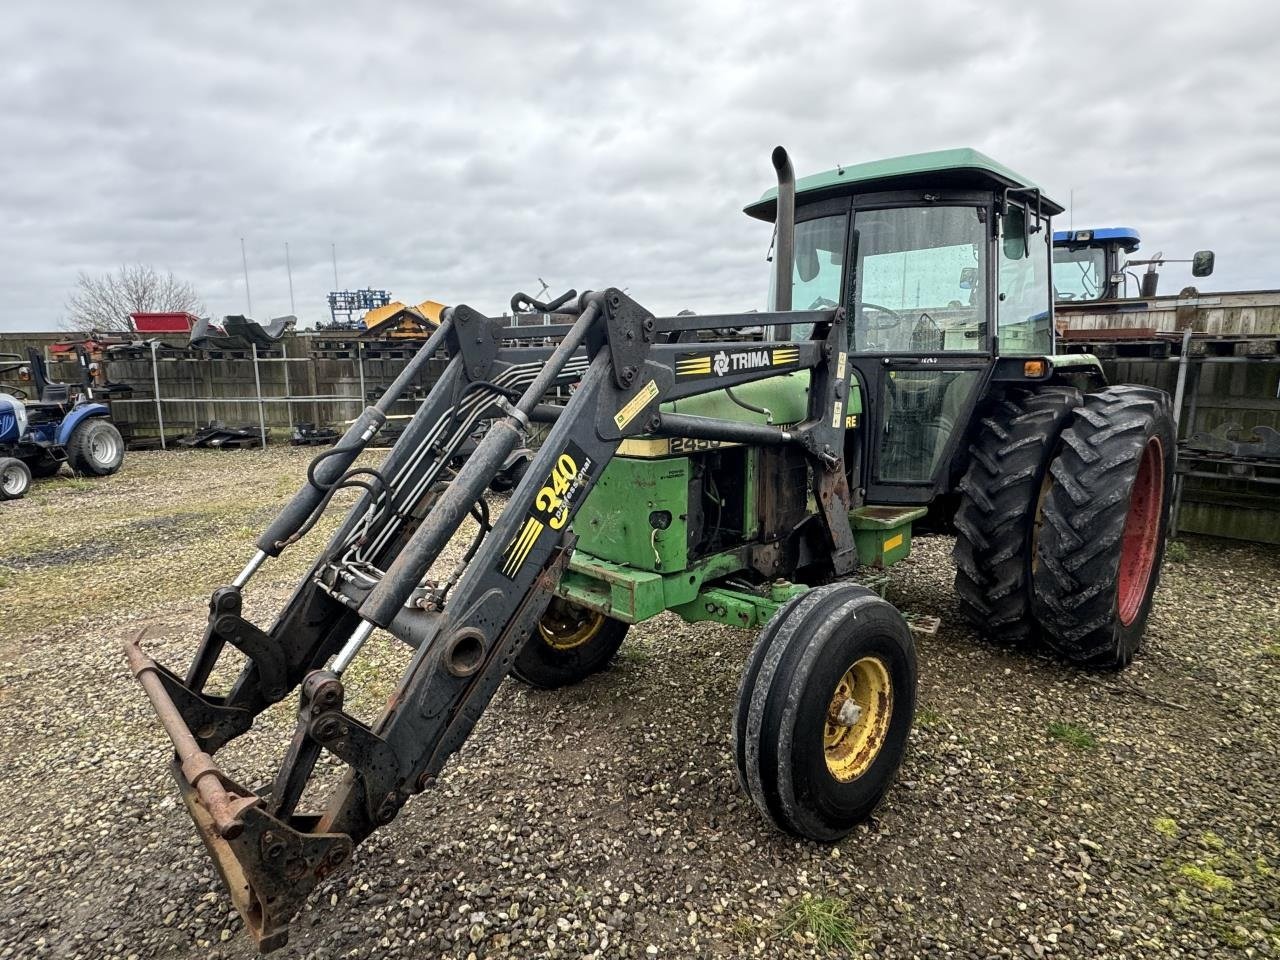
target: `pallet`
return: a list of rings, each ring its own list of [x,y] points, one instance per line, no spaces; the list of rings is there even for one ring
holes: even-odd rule
[[[1168,359],[1172,353],[1172,347],[1170,341],[1158,339],[1121,340],[1117,339],[1085,340],[1076,338],[1062,343],[1062,352],[1068,354],[1091,354],[1103,360],[1126,359]]]

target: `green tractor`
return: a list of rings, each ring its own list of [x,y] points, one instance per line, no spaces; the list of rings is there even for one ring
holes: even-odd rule
[[[781,829],[812,840],[835,840],[868,815],[892,784],[915,713],[917,662],[912,632],[937,625],[905,616],[884,599],[888,568],[910,555],[913,527],[927,519],[955,525],[956,590],[963,613],[981,633],[1003,644],[1045,643],[1080,665],[1121,668],[1135,655],[1148,617],[1162,559],[1175,442],[1168,398],[1158,390],[1107,385],[1096,358],[1054,355],[1050,218],[1062,210],[1029,181],[973,150],[945,151],[847,167],[795,181],[785,150],[773,153],[778,185],[745,211],[776,226],[772,302],[766,313],[656,317],[615,287],[540,304],[518,293],[512,308],[547,322],[514,324],[454,306],[400,377],[308,471],[307,482],[258,540],[258,551],[234,582],[214,591],[205,635],[185,675],[170,672],[130,642],[127,655],[177,750],[171,772],[252,936],[265,951],[285,942],[288,923],[317,883],[349,862],[355,845],[392,820],[409,797],[430,787],[507,674],[542,689],[572,684],[608,666],[630,625],[664,612],[760,631],[742,674],[733,726],[738,778],[763,814]],[[270,628],[243,617],[243,593],[261,565],[304,537],[340,489],[363,492]],[[296,732],[272,785],[249,790],[216,767],[211,755],[250,729],[256,715],[299,690]],[[367,722],[345,710],[344,674],[377,627],[416,650],[383,714]],[[439,348],[451,356],[441,378],[378,468],[353,463],[386,420],[386,411]],[[484,490],[536,421],[551,427],[499,517],[490,517]],[[298,810],[319,759],[327,751],[347,770],[318,811]],[[432,565],[469,514],[479,529],[460,566],[440,571]],[[248,661],[228,692],[214,695],[207,683],[227,645]],[[449,463],[479,422],[493,422],[456,474]],[[573,385],[568,403],[548,403],[552,390]]]

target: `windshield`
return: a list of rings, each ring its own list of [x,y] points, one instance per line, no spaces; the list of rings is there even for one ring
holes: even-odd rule
[[[987,229],[981,217],[986,208],[962,206],[933,206],[858,211],[855,215],[857,265],[853,325],[854,349],[861,352],[932,353],[944,351],[981,351],[987,348],[987,294],[985,289]]]
[[[1095,300],[1101,297],[1105,276],[1104,251],[1096,247],[1082,247],[1074,249],[1056,246],[1053,252],[1053,281],[1056,300],[1063,301]]]

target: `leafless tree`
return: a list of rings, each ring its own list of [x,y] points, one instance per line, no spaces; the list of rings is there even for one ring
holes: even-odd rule
[[[81,331],[127,331],[131,329],[130,314],[134,312],[188,312],[199,316],[205,310],[191,283],[179,279],[171,272],[161,272],[149,264],[125,264],[111,274],[91,275],[81,270],[66,303],[67,315],[63,323],[66,328]]]

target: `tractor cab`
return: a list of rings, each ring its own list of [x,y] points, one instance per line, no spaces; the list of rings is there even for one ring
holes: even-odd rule
[[[850,358],[867,424],[879,425],[861,450],[862,483],[870,503],[926,504],[953,487],[965,426],[994,378],[1051,375],[1052,363],[1023,360],[1051,357],[1054,347],[1050,217],[1063,210],[1029,180],[973,149],[954,149],[841,167],[795,181],[794,265],[790,298],[779,296],[774,282],[770,309],[820,309],[843,305],[848,312]],[[767,221],[777,218],[777,188],[746,208],[748,215]],[[792,338],[806,339],[810,331],[796,326]]]
[[[1057,231],[1053,234],[1053,251],[1055,299],[1062,304],[1121,298],[1125,293],[1127,257],[1140,248],[1140,236],[1137,230],[1126,226],[1092,229]]]

